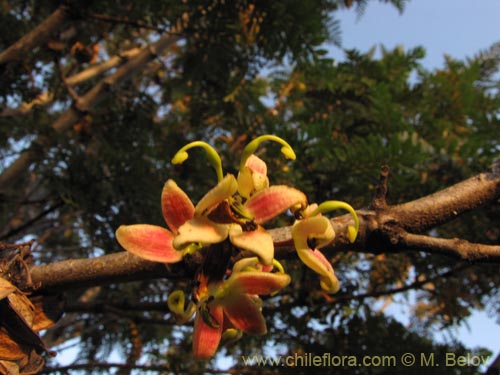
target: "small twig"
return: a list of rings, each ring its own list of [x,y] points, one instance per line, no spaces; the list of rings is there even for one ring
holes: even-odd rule
[[[383,290],[375,291],[368,292],[359,294],[339,294],[334,296],[327,299],[329,303],[335,303],[347,301],[352,300],[363,300],[367,298],[374,298],[391,295],[392,296],[396,294],[402,293],[420,288],[426,284],[434,281],[440,279],[444,278],[449,277],[463,270],[472,266],[471,264],[461,263],[447,271],[436,275],[431,277],[416,281],[410,284],[404,285],[400,287]]]
[[[39,220],[55,210],[63,205],[63,204],[62,200],[44,210],[26,222],[14,228],[10,229],[7,233],[0,235],[0,240],[8,238],[17,234],[21,232],[25,229],[29,227]]]
[[[60,62],[56,59],[55,64],[57,68],[58,74],[60,79],[68,93],[71,98],[74,102],[76,104],[79,102],[80,98],[76,91],[67,83],[65,75],[61,66]]]
[[[8,244],[0,243],[0,250],[13,249],[19,249],[23,247],[27,246],[31,247],[32,245],[35,241],[34,240],[30,240],[30,241],[20,243],[12,244]]]
[[[389,174],[389,166],[385,165],[381,167],[379,180],[377,184],[374,196],[372,202],[371,208],[375,210],[379,210],[387,208],[387,193],[388,189],[387,186],[387,182]]]

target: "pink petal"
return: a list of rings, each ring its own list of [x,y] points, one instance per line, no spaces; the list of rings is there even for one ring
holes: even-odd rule
[[[256,172],[265,175],[267,175],[267,166],[265,162],[260,158],[253,154],[248,157],[248,158],[245,163],[245,167],[246,165],[252,172]]]
[[[245,271],[241,272],[233,273],[227,282],[227,288],[233,288],[241,293],[260,295],[268,295],[280,290],[289,284],[291,280],[290,276],[288,274],[278,273],[272,273],[261,271]],[[227,294],[231,294],[230,290]]]
[[[212,208],[226,199],[232,196],[238,190],[238,185],[236,179],[234,175],[228,174],[213,188],[199,201],[195,209],[196,215],[202,215]]]
[[[130,252],[138,256],[151,261],[166,263],[174,263],[182,260],[182,253],[173,248],[172,244],[173,234],[165,228],[153,225],[143,224],[137,224],[135,225],[123,225],[118,228],[116,232],[116,237],[121,246]]]
[[[178,186],[173,180],[168,180],[165,184],[162,191],[161,200],[162,210],[163,216],[169,228],[176,234],[178,227],[194,216],[195,209],[193,204],[185,192],[181,189]]]
[[[307,199],[304,193],[294,188],[283,185],[275,185],[254,194],[245,204],[245,208],[253,215],[255,223],[261,224],[275,217],[290,208],[297,205],[305,206],[307,202]]]
[[[261,313],[259,305],[248,295],[239,293],[235,293],[223,301],[224,312],[227,317],[234,326],[234,327],[247,333],[257,335],[266,333],[267,331],[265,320]]]
[[[216,224],[207,218],[202,216],[203,217],[196,217],[193,219],[188,221],[178,228],[178,234],[174,237],[173,244],[175,248],[180,249],[191,243],[213,244],[221,242],[227,238],[229,229],[228,230],[228,225]]]
[[[271,264],[274,257],[274,244],[271,235],[263,228],[259,226],[256,230],[244,232],[239,225],[231,227],[229,234],[231,243],[235,246],[241,249],[250,251],[258,256],[263,264],[267,265]]]
[[[202,317],[200,312],[197,313],[195,319],[193,335],[193,352],[196,359],[209,359],[215,355],[221,338],[223,326],[223,308],[220,306],[214,306],[213,303],[210,307],[210,313],[214,319],[218,322],[218,327],[214,328],[207,324]]]

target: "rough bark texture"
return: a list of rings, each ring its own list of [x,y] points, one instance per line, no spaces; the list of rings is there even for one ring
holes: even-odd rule
[[[57,133],[61,133],[69,128],[77,122],[87,112],[94,107],[111,94],[113,87],[120,84],[142,70],[147,64],[180,38],[179,36],[166,34],[155,43],[142,51],[118,69],[115,73],[104,78],[85,94],[77,99],[73,106],[59,116],[52,125],[52,129]],[[46,137],[39,137],[33,142],[32,146],[21,154],[0,176],[0,192],[6,191],[18,178],[22,177],[32,162],[39,159],[37,153],[42,152],[51,141]]]
[[[40,24],[0,54],[0,66],[11,62],[21,60],[26,53],[28,53],[36,47],[43,43],[57,30],[63,26],[70,17],[70,12],[68,7],[64,5],[61,5],[46,19]]]
[[[496,202],[500,197],[500,174],[492,173],[483,173],[431,195],[406,203],[394,206],[379,205],[374,209],[358,211],[360,222],[360,230],[355,243],[351,244],[345,235],[347,226],[353,224],[352,218],[349,214],[331,220],[337,234],[335,239],[325,252],[354,251],[369,253],[385,253],[407,251],[418,251],[452,256],[463,260],[500,263],[500,246],[471,243],[462,239],[447,239],[431,237],[420,233],[451,220],[463,213],[472,210],[490,202]],[[40,290],[66,289],[78,286],[89,286],[122,281],[159,277],[177,278],[190,275],[192,267],[186,267],[185,261],[167,268],[163,265],[146,261],[127,253],[116,253],[93,259],[83,259],[69,260],[31,268],[31,274],[34,282],[40,285]],[[276,245],[275,258],[284,258],[294,253],[289,227],[270,230]]]

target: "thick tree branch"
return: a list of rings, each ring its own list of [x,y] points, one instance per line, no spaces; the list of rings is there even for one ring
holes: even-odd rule
[[[430,223],[437,225],[452,219],[462,213],[479,207],[488,202],[496,202],[500,197],[500,174],[492,173],[483,173],[434,194],[403,204],[382,209],[358,211],[360,222],[360,232],[355,243],[351,244],[345,235],[347,226],[353,224],[349,214],[331,220],[337,234],[336,239],[325,251],[352,251],[374,253],[408,251],[421,251],[435,254],[450,255],[469,261],[500,262],[500,246],[494,245],[475,244],[459,239],[443,239],[410,233],[406,228],[410,228],[418,233],[430,228]],[[158,277],[177,278],[190,276],[192,269],[186,273],[185,262],[166,268],[162,265],[143,260],[133,255],[123,252],[92,259],[81,259],[71,260],[33,267],[31,273],[34,282],[39,284],[42,290],[57,288],[63,289],[81,286],[89,286],[107,283]],[[290,227],[269,230],[276,245],[275,258],[287,257],[295,252],[292,246]],[[428,211],[440,217],[437,221],[430,217]],[[421,223],[422,229],[414,224]]]
[[[462,214],[482,206],[488,203],[497,201],[500,197],[500,174],[496,173],[482,173],[431,195],[403,204],[391,207],[389,211],[386,215],[391,216],[406,230],[415,233],[421,233],[442,224],[449,222]]]
[[[97,258],[83,259],[74,259],[51,263],[46,265],[32,267],[31,274],[34,284],[40,284],[43,289],[68,289],[78,287],[85,287],[106,284],[114,282],[138,280],[140,279],[160,277],[175,277],[174,273],[168,271],[166,267],[162,264],[147,261],[126,252],[122,252],[102,256]]]
[[[70,18],[70,13],[69,8],[65,5],[61,5],[46,19],[40,24],[4,51],[0,53],[0,66],[10,62],[19,60],[25,57],[25,54],[33,50],[37,46],[46,41],[50,36],[53,33],[59,28],[63,26],[66,21]]]
[[[179,36],[170,34],[166,34],[156,42],[145,49],[118,69],[115,73],[104,78],[89,91],[84,95],[79,98],[75,105],[60,115],[52,125],[52,129],[57,133],[61,133],[68,129],[79,120],[88,111],[97,105],[112,93],[113,87],[120,84],[139,72],[152,60],[158,56],[167,48],[179,40]],[[14,182],[24,175],[31,163],[37,159],[37,153],[41,150],[43,150],[45,145],[50,144],[50,140],[45,137],[39,137],[33,142],[32,146],[22,153],[19,158],[12,163],[0,176],[0,192],[5,192],[9,187]]]

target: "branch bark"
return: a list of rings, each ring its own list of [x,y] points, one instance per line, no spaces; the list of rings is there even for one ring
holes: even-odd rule
[[[143,50],[140,48],[133,48],[118,55],[114,56],[103,62],[99,64],[92,65],[86,69],[69,77],[65,79],[66,84],[71,86],[76,85],[92,78],[110,69],[115,67],[139,54]]]
[[[360,229],[357,240],[351,245],[346,235],[346,227],[353,224],[351,215],[345,215],[331,220],[337,235],[335,241],[325,249],[326,252],[351,251],[371,253],[386,253],[406,251],[418,251],[453,256],[462,260],[500,263],[500,245],[474,244],[461,239],[441,239],[418,234],[433,227],[455,218],[460,214],[481,206],[489,202],[496,202],[500,197],[500,174],[492,173],[483,173],[434,194],[403,204],[379,209],[358,211],[360,222]],[[78,286],[90,286],[130,280],[148,279],[157,277],[178,278],[191,276],[183,262],[167,268],[160,264],[147,261],[128,253],[116,253],[93,259],[80,259],[63,261],[31,268],[32,281],[40,285],[40,291],[51,289],[66,289]],[[276,245],[275,258],[286,258],[294,253],[291,237],[291,226],[269,230]],[[410,233],[410,229],[417,233]]]
[[[61,5],[46,19],[40,24],[4,51],[0,53],[0,65],[2,65],[15,61],[21,60],[25,54],[44,42],[58,29],[63,26],[70,17],[70,12],[68,6],[64,5]]]
[[[79,120],[84,114],[97,105],[109,95],[112,93],[113,87],[120,84],[139,72],[152,60],[158,56],[167,48],[179,40],[181,36],[169,34],[166,34],[156,42],[145,49],[118,69],[115,73],[104,78],[89,91],[84,95],[79,98],[75,105],[70,108],[60,115],[52,125],[52,129],[57,133],[61,133],[68,129]],[[0,176],[0,192],[4,192],[27,171],[30,164],[36,160],[38,152],[44,149],[51,141],[46,137],[38,137],[27,150],[22,153]]]

